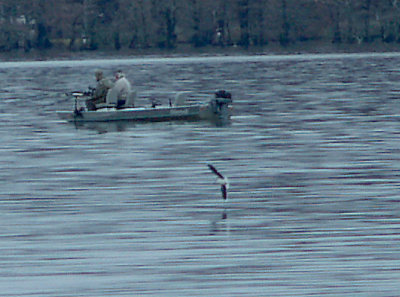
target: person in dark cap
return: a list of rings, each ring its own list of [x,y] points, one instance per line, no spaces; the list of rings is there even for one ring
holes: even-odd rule
[[[96,87],[91,98],[86,101],[86,103],[88,110],[96,110],[96,105],[101,103],[105,103],[108,91],[113,87],[113,84],[110,79],[105,78],[103,72],[104,71],[98,70],[95,71],[95,76],[97,83]]]

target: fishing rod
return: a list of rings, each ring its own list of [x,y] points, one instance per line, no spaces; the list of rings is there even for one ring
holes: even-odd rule
[[[55,89],[39,88],[29,88],[29,89],[34,91],[49,92],[60,93],[64,91],[59,89]]]

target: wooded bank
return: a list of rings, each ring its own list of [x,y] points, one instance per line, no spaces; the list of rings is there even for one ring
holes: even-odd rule
[[[197,48],[206,47],[239,47],[244,48],[277,44],[282,47],[287,47],[297,43],[308,43],[354,45],[377,43],[384,44],[400,44],[400,3],[396,0],[0,0],[0,53],[21,49],[27,52],[32,50],[57,49],[76,51],[85,50],[121,50],[172,49],[182,46]]]

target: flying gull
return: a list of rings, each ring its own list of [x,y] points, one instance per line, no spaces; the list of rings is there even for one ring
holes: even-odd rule
[[[207,164],[210,170],[216,175],[217,175],[217,181],[221,186],[221,190],[223,199],[226,200],[227,198],[227,191],[229,187],[229,183],[227,178],[225,177],[219,172],[217,170],[213,165],[209,164]]]

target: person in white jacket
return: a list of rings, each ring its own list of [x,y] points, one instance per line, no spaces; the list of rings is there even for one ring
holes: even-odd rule
[[[114,105],[118,107],[124,105],[131,91],[131,86],[130,82],[126,79],[125,75],[122,71],[118,71],[116,74],[116,80],[114,85],[108,92],[106,100],[107,104],[112,105]]]

